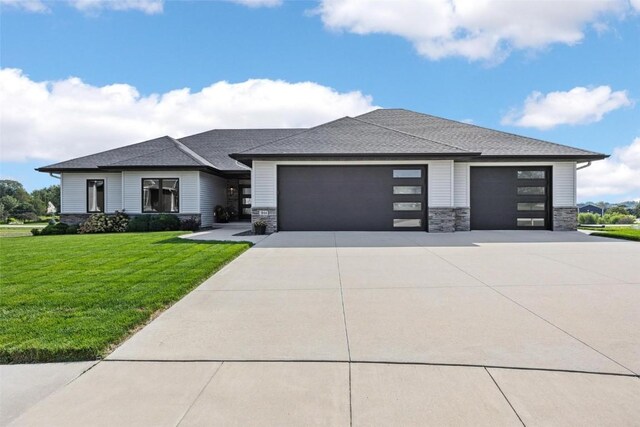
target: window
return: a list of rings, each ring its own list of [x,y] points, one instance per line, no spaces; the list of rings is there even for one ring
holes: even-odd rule
[[[520,211],[544,211],[545,209],[545,203],[517,203],[517,210]]]
[[[520,227],[543,227],[545,226],[545,222],[544,218],[518,218],[517,221],[517,226]]]
[[[517,194],[520,195],[545,195],[545,187],[518,187],[517,190]]]
[[[393,194],[422,194],[422,187],[420,186],[394,186],[393,189]]]
[[[142,209],[144,213],[168,212],[173,213],[179,212],[179,180],[175,178],[166,179],[152,178],[142,179]]]
[[[393,178],[421,178],[422,174],[421,175],[422,170],[420,169],[396,169],[398,170],[393,170]]]
[[[421,219],[394,219],[393,222],[393,226],[398,228],[403,227],[421,227],[422,221]]]
[[[87,180],[87,213],[93,213],[104,212],[104,180]]]
[[[525,171],[517,171],[517,178],[520,179],[545,179],[545,171],[543,170],[527,170]]]
[[[393,210],[396,211],[421,211],[422,209],[422,203],[420,202],[394,202],[393,205]]]

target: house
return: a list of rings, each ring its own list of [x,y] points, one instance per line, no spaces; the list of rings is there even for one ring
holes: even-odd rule
[[[38,171],[61,174],[61,221],[77,224],[95,212],[124,211],[130,215],[167,212],[183,217],[198,216],[205,228],[214,224],[214,206],[219,205],[237,207],[242,220],[264,218],[268,223],[268,231],[289,230],[420,230],[434,232],[516,229],[572,230],[576,228],[576,170],[578,163],[604,159],[606,155],[401,109],[380,109],[355,117],[346,117],[308,129],[268,129],[214,130],[178,139],[167,136],[43,167]]]
[[[591,204],[588,204],[581,206],[578,208],[578,212],[581,213],[592,213],[597,214],[602,216],[604,213],[604,208]]]

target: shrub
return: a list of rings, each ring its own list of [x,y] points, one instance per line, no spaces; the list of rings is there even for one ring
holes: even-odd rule
[[[68,224],[63,223],[59,222],[61,223],[50,224],[38,231],[37,229],[32,229],[31,231],[33,235],[55,235],[68,234],[70,228]]]
[[[578,216],[578,223],[581,224],[597,224],[600,219],[600,215],[593,213],[579,213]]]
[[[80,225],[78,231],[83,234],[86,233],[102,233],[109,232],[110,226],[108,218],[106,214],[102,213],[98,213],[92,215],[84,222]]]
[[[129,216],[122,212],[116,211],[114,215],[109,218],[111,223],[111,232],[123,232],[127,231],[127,227],[129,222]]]
[[[631,215],[624,215],[620,217],[617,223],[620,224],[634,224],[636,219],[635,216]]]
[[[181,221],[176,215],[170,214],[156,214],[152,215],[141,215],[135,217],[129,221],[126,231],[131,232],[164,231],[176,231],[181,229]]]
[[[129,222],[127,228],[126,232],[145,232],[149,231],[149,220],[151,215],[141,215],[132,218]]]
[[[602,218],[601,223],[606,224],[633,224],[636,218],[631,215],[627,215],[612,213],[607,212]]]
[[[38,216],[33,212],[25,212],[23,213],[15,214],[15,218],[24,222],[37,222],[40,220]]]
[[[200,220],[196,217],[189,217],[191,218],[183,219],[181,222],[180,226],[180,230],[187,231],[193,231],[193,232],[197,231],[200,227]]]
[[[127,226],[129,222],[129,218],[125,213],[117,212],[113,215],[109,216],[103,213],[92,214],[85,222],[81,224],[78,230],[81,233],[100,233],[123,232],[127,230]]]
[[[160,214],[156,215],[151,215],[149,222],[149,231],[173,231],[180,230],[181,223],[179,218],[175,215],[169,214]]]
[[[75,225],[70,225],[67,229],[66,234],[78,234],[79,230],[79,226]]]

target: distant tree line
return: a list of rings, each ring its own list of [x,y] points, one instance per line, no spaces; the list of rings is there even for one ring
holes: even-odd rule
[[[53,204],[55,211],[59,210],[60,204],[60,185],[54,185],[44,188],[32,191],[31,193],[27,192],[24,187],[20,182],[12,180],[0,180],[0,222],[6,222],[12,218],[21,221],[29,222],[38,220],[43,216],[47,215],[49,203]]]

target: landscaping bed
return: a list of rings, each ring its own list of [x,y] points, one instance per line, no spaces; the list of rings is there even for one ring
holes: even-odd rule
[[[158,312],[181,298],[213,273],[250,247],[251,243],[196,241],[177,238],[185,232],[159,232],[151,233],[68,235],[3,239],[0,243],[0,363],[28,363],[99,359]]]

